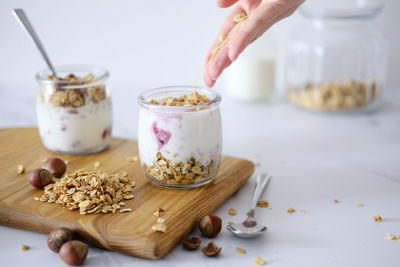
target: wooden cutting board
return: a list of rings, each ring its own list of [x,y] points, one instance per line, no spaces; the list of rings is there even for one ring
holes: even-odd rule
[[[56,154],[45,149],[41,143],[37,128],[0,129],[0,224],[48,234],[54,228],[63,226],[71,228],[83,236],[88,242],[106,249],[150,259],[159,259],[169,252],[177,243],[191,231],[195,223],[204,215],[213,211],[218,207],[243,185],[253,173],[254,167],[253,163],[247,160],[223,155],[218,176],[211,184],[202,187],[193,189],[166,189],[155,186],[148,182],[142,172],[139,162],[132,163],[125,159],[129,156],[138,155],[136,141],[114,138],[109,148],[102,152],[90,155],[75,156],[65,155],[57,155],[62,159],[69,160],[67,172],[82,168],[93,169],[94,162],[99,161],[101,165],[98,169],[111,173],[122,171],[127,171],[136,184],[134,191],[135,198],[126,202],[126,208],[131,208],[132,212],[125,213],[80,215],[78,211],[70,211],[60,205],[44,203],[33,199],[42,195],[42,190],[32,187],[27,180],[30,171],[41,166],[41,161]],[[163,215],[168,229],[166,233],[154,232],[150,227],[155,223],[156,219],[153,214],[160,206],[167,211]],[[18,164],[23,164],[26,170],[24,174],[18,175],[16,169]]]

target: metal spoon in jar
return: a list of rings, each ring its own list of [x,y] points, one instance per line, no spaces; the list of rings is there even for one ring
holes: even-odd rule
[[[256,204],[260,197],[263,190],[266,186],[271,177],[271,176],[264,173],[258,175],[256,185],[254,192],[253,197],[247,219],[243,223],[239,224],[233,224],[227,226],[227,230],[231,231],[235,235],[242,238],[252,238],[257,236],[261,234],[266,231],[267,227],[266,226],[257,224],[254,217],[255,213]]]
[[[52,73],[53,79],[57,77],[56,74],[55,70],[41,42],[32,25],[26,15],[23,9],[13,9],[13,13],[17,19],[25,29],[36,45],[39,50],[45,61]]]

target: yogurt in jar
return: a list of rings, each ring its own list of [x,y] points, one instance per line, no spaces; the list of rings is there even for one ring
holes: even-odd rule
[[[108,146],[111,139],[112,119],[112,106],[111,99],[105,85],[105,80],[109,74],[104,70],[101,76],[96,76],[91,73],[81,76],[77,76],[72,73],[77,69],[83,72],[83,70],[76,67],[68,71],[69,74],[58,73],[56,80],[42,73],[37,74],[37,78],[41,85],[41,91],[36,104],[38,126],[42,142],[46,148],[57,153],[74,154],[82,154],[93,153],[102,150]],[[93,71],[99,72],[98,68]]]
[[[211,90],[207,89],[180,87],[168,87],[148,91],[139,97],[140,111],[138,133],[138,140],[140,160],[145,173],[151,182],[162,186],[173,187],[194,187],[208,183],[216,176],[219,165],[222,146],[222,137],[221,120],[219,108],[220,96]]]

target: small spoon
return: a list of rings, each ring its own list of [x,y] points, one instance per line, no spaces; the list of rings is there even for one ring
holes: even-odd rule
[[[227,226],[227,230],[231,231],[235,235],[242,238],[253,238],[261,234],[266,231],[267,227],[266,226],[257,224],[254,217],[255,213],[256,204],[260,197],[263,190],[266,186],[271,177],[271,176],[264,173],[258,175],[256,185],[254,192],[253,197],[247,219],[243,223],[239,224],[233,224]]]
[[[56,74],[55,70],[41,42],[32,25],[26,15],[23,9],[13,9],[13,13],[18,20],[28,33],[36,45],[43,57],[45,61],[52,73],[53,79],[57,77]]]

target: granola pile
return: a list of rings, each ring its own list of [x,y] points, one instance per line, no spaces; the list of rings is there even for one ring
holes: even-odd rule
[[[297,105],[308,109],[315,110],[331,111],[340,110],[344,110],[362,107],[373,101],[376,97],[376,81],[374,80],[369,84],[363,81],[359,81],[349,80],[350,81],[325,83],[318,85],[307,84],[305,90],[293,90],[290,95],[290,100]]]
[[[94,74],[89,74],[85,76],[80,77],[70,74],[63,78],[57,77],[54,82],[54,86],[52,94],[50,94],[49,99],[49,103],[57,107],[73,107],[77,108],[83,106],[88,103],[96,103],[106,98],[105,88],[104,84],[89,86],[90,84],[95,78]],[[67,86],[82,86],[82,88],[68,89]],[[53,80],[53,76],[48,76],[48,80]]]
[[[216,170],[214,162],[212,162],[207,166],[202,165],[192,157],[184,162],[182,161],[178,162],[167,159],[163,156],[161,152],[158,152],[153,166],[148,166],[144,165],[145,171],[152,177],[153,177],[162,183],[170,185],[175,185],[179,184],[184,185],[195,184],[200,182],[204,179],[206,179],[215,174]]]
[[[199,92],[191,92],[193,93],[183,95],[179,97],[166,97],[158,101],[154,99],[150,100],[150,103],[158,105],[171,106],[192,106],[209,103],[210,99],[206,96],[198,93]]]
[[[38,200],[43,202],[60,204],[71,210],[79,210],[81,215],[90,214],[106,213],[110,212],[114,213],[126,204],[123,200],[129,200],[135,198],[132,193],[135,182],[130,179],[126,172],[109,175],[101,171],[89,171],[81,169],[72,173],[65,175],[60,179],[56,179],[56,182],[48,185],[44,189],[44,194]],[[124,212],[131,211],[131,209],[124,209],[119,212]]]

